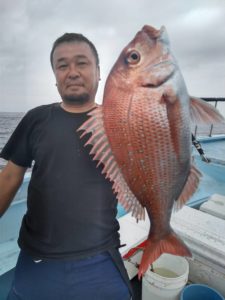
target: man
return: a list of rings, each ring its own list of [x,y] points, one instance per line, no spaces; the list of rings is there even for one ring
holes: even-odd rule
[[[15,276],[8,299],[39,300],[63,299],[72,300],[86,299],[107,300],[122,300],[131,299],[129,281],[118,250],[120,246],[118,230],[119,226],[116,217],[116,206],[117,202],[111,188],[111,183],[105,179],[89,155],[90,147],[84,147],[84,143],[75,131],[88,117],[86,113],[95,107],[95,97],[100,78],[99,61],[98,55],[94,45],[83,35],[70,33],[58,38],[53,45],[50,58],[58,90],[63,102],[46,105],[35,108],[28,112],[19,124],[1,153],[1,157],[9,161],[0,174],[0,216],[5,212],[22,182],[26,170],[34,162],[31,179],[28,189],[27,210],[22,222],[18,242],[21,249],[15,272]]]

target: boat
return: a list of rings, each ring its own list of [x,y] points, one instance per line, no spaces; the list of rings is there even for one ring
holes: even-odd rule
[[[206,136],[198,137],[198,140],[201,144],[210,163],[204,162],[198,152],[193,148],[193,154],[196,165],[203,174],[199,187],[197,191],[180,211],[172,215],[171,224],[174,229],[181,237],[189,247],[193,254],[193,258],[188,259],[189,265],[189,282],[207,284],[216,289],[225,297],[225,235],[224,237],[225,228],[225,134],[212,135],[212,129],[210,126],[210,133]],[[26,211],[26,204],[27,188],[30,180],[31,172],[26,172],[23,183],[6,213],[0,220],[0,300],[5,300],[12,281],[15,266],[19,252],[17,241],[22,218]],[[142,254],[141,244],[146,240],[148,233],[150,224],[148,219],[137,223],[130,213],[126,213],[120,205],[118,205],[118,220],[120,224],[120,228],[121,244],[125,245],[120,250],[130,279],[133,283],[140,291],[141,283],[136,280],[137,276],[138,268]],[[126,256],[131,249],[134,250],[131,256]],[[141,299],[141,293],[139,290],[137,299]],[[198,130],[195,127],[195,135]]]

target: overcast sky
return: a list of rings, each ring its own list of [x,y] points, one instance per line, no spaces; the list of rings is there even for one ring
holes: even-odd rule
[[[97,98],[97,102],[101,103],[103,89],[106,77],[119,54],[124,47],[146,23],[160,29],[161,25],[166,26],[174,55],[177,59],[185,80],[190,95],[206,97],[225,97],[225,0],[107,0],[60,0],[0,0],[0,111],[25,111],[38,105],[61,101],[55,86],[55,82],[49,62],[49,55],[54,40],[66,32],[77,32],[82,33],[92,40],[99,52],[101,67],[101,81]]]

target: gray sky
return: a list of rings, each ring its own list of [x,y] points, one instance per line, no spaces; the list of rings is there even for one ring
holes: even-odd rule
[[[123,48],[144,25],[148,24],[158,28],[162,25],[166,26],[174,55],[177,59],[185,80],[190,95],[206,97],[225,97],[225,0],[111,0],[62,0],[0,0],[0,111],[25,111],[36,106],[61,100],[55,86],[55,82],[49,62],[49,55],[54,40],[66,32],[78,32],[82,33],[92,40],[98,50],[101,64],[101,81],[99,91],[97,95],[97,102],[101,103],[102,96],[105,80],[112,66]]]

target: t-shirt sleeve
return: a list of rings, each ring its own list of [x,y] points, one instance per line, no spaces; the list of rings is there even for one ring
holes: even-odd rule
[[[29,138],[30,140],[31,125],[29,121],[30,117],[28,112],[22,119],[14,131],[6,144],[2,150],[0,154],[0,157],[6,160],[10,160],[14,163],[20,166],[25,167],[31,167],[32,161],[32,153]]]

